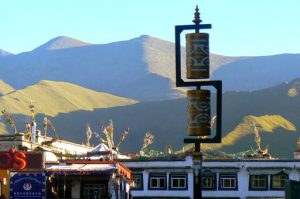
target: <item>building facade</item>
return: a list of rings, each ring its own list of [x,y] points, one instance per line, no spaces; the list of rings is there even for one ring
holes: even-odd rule
[[[300,181],[300,160],[264,159],[246,159],[242,160],[234,159],[226,159],[224,160],[204,160],[202,165],[201,176],[202,194],[203,198],[233,198],[248,199],[271,198],[285,198],[285,181],[289,180]],[[132,196],[137,199],[146,198],[193,198],[194,175],[193,171],[192,158],[188,156],[184,159],[170,160],[127,160],[123,163],[132,170],[132,178],[135,182],[135,187],[132,188]]]
[[[128,169],[121,163],[117,161],[82,160],[70,160],[57,165],[47,165],[46,169],[46,173],[48,177],[47,198],[86,199],[130,199],[131,197],[130,193],[131,179],[131,171]]]
[[[193,198],[194,182],[194,174],[193,161],[191,156],[180,157],[175,155],[162,158],[158,157],[144,157],[138,156],[128,159],[130,156],[121,159],[123,156],[114,151],[109,152],[107,147],[99,146],[92,148],[70,142],[59,140],[54,140],[47,137],[43,138],[38,138],[35,144],[25,141],[23,136],[17,135],[16,139],[11,136],[0,136],[0,141],[4,144],[3,148],[6,152],[9,147],[14,146],[18,151],[34,149],[42,150],[45,158],[45,169],[38,169],[34,170],[38,180],[45,174],[47,178],[47,189],[49,193],[54,193],[61,198],[111,198],[158,199],[168,198],[179,199]],[[208,159],[204,157],[201,169],[201,186],[203,198],[239,198],[243,199],[274,198],[285,198],[284,183],[288,180],[299,181],[300,177],[300,150],[297,150],[294,155],[295,159],[276,159],[260,157],[235,159]],[[10,196],[15,191],[10,191],[10,181],[14,175],[19,178],[30,175],[26,169],[22,171],[10,168],[11,169],[2,168],[0,175],[0,180],[1,190],[6,196]],[[114,160],[104,157],[109,153]],[[135,182],[132,188],[131,179]],[[2,158],[7,157],[2,154]]]
[[[95,151],[95,148],[89,147],[58,139],[37,135],[36,142],[33,143],[29,140],[22,134],[0,136],[0,141],[2,145],[0,149],[0,194],[3,194],[5,198],[42,199],[60,198],[69,199],[131,199],[130,190],[132,185],[131,176],[131,171],[121,163],[110,158],[114,156],[119,157],[108,151]]]
[[[192,159],[189,155],[185,158],[171,158],[167,159],[161,158],[153,158],[141,160],[137,159],[129,160],[123,160],[125,165],[132,170],[132,180],[135,182],[131,192],[133,199],[167,198],[178,199],[187,199],[193,197],[193,178]]]
[[[203,162],[202,177],[202,181],[203,197],[208,198],[222,198],[225,196],[228,198],[239,198],[243,199],[254,198],[285,198],[284,185],[285,181],[290,180],[300,181],[300,160],[288,160],[272,159],[264,160],[255,159],[253,160],[207,160]]]

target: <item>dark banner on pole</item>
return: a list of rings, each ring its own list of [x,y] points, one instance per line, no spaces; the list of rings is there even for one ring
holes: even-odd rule
[[[10,199],[45,199],[46,182],[46,178],[45,173],[11,173],[10,178]]]

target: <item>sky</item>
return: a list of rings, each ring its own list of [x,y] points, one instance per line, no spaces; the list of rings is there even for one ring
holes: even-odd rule
[[[222,55],[233,56],[260,56],[287,53],[300,53],[300,0],[294,0],[45,0],[41,1],[37,0],[0,0],[0,49],[16,54],[32,50],[53,38],[64,35],[95,44],[101,44],[132,39],[143,35],[147,35],[174,42],[174,25],[187,25],[192,24],[195,6],[199,6],[203,24],[212,24],[212,29],[203,31],[210,33],[210,52]],[[182,32],[183,35],[189,32]]]

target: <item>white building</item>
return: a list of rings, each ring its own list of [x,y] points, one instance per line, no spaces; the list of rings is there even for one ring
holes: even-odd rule
[[[172,158],[168,159],[160,158],[128,160],[124,160],[123,162],[132,172],[131,179],[135,181],[135,186],[131,189],[131,193],[134,199],[155,198],[160,198],[185,199],[193,197],[193,162],[191,157],[187,156],[186,158]]]
[[[226,195],[226,198],[239,198],[243,199],[254,198],[284,198],[285,194],[284,189],[284,183],[287,179],[292,180],[299,181],[300,177],[300,160],[260,160],[207,160],[203,162],[202,177],[202,181],[203,197],[208,198],[222,198]]]
[[[259,159],[249,160],[241,160],[233,159],[231,160],[204,160],[202,168],[202,194],[203,198],[239,198],[244,199],[275,198],[285,198],[284,185],[285,180],[292,180],[299,181],[300,177],[300,160]],[[163,159],[149,160],[125,160],[124,164],[132,170],[132,178],[135,182],[135,186],[131,191],[133,199],[158,198],[193,198],[193,167],[192,158],[188,156],[184,159],[162,160]]]
[[[298,148],[294,155],[295,159],[267,159],[262,157],[258,158],[256,157],[241,159],[205,159],[202,163],[202,176],[201,185],[203,198],[239,198],[243,199],[274,198],[284,198],[285,194],[284,189],[284,181],[291,180],[299,181],[300,177],[300,143],[298,140]],[[135,185],[130,191],[128,186],[126,189],[127,197],[130,195],[135,199],[158,199],[168,198],[179,199],[193,198],[194,182],[193,161],[191,155],[184,158],[173,156],[165,158],[148,157],[150,158],[139,157],[134,159],[124,159],[120,160],[124,165],[132,171],[131,179],[135,180]],[[99,172],[98,180],[101,178],[101,170],[104,162],[96,162],[106,160],[101,157],[103,145],[92,148],[61,140],[54,140],[49,138],[38,137],[37,143],[33,144],[29,142],[21,135],[15,136],[0,136],[3,151],[7,151],[12,145],[20,150],[25,149],[30,150],[32,147],[36,149],[40,148],[46,151],[52,151],[53,153],[47,152],[46,167],[49,172],[57,175],[62,171],[67,173],[65,169],[71,169],[71,174],[79,169],[74,168],[81,162],[75,162],[79,160],[93,160],[93,166],[87,165],[81,168],[87,168],[89,172],[93,172],[90,168],[95,167],[94,171]],[[78,189],[78,179],[67,175],[67,181],[74,180],[70,185],[73,190]],[[77,160],[67,168],[62,164],[69,159],[69,163],[73,159]],[[106,186],[111,190],[115,187],[107,179]],[[75,191],[71,193],[72,198],[78,197],[81,193]],[[113,156],[116,158],[124,157],[112,152]],[[124,179],[129,185],[130,177]],[[96,155],[93,157],[88,157],[89,153]],[[61,175],[59,180],[66,180]],[[80,169],[78,172],[88,172]]]

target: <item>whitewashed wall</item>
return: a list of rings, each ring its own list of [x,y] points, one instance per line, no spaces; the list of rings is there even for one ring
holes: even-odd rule
[[[144,170],[139,173],[143,173],[143,190],[131,190],[133,197],[142,197],[140,196],[149,197],[186,197],[193,198],[193,181],[192,158],[188,156],[185,160],[179,161],[144,161],[128,162],[124,162],[125,166],[129,168],[141,168]],[[187,183],[187,190],[169,190],[169,173],[186,173],[188,178]],[[167,190],[148,190],[149,173],[159,173],[166,173],[167,179],[166,178],[167,186]]]
[[[217,189],[209,191],[207,190],[203,191],[202,193],[204,197],[239,197],[243,199],[251,196],[254,197],[284,197],[284,191],[270,190],[270,175],[268,177],[269,190],[257,191],[249,190],[249,172],[257,170],[261,173],[269,174],[274,174],[283,171],[289,175],[289,179],[299,181],[300,177],[299,171],[300,167],[300,162],[296,161],[268,160],[257,161],[259,160],[251,161],[232,161],[217,161],[203,162],[203,166],[209,168],[218,168],[216,172],[224,172],[224,173],[228,172],[228,168],[238,168],[237,170],[238,186],[238,190],[218,190],[219,184],[219,175],[217,175]]]

